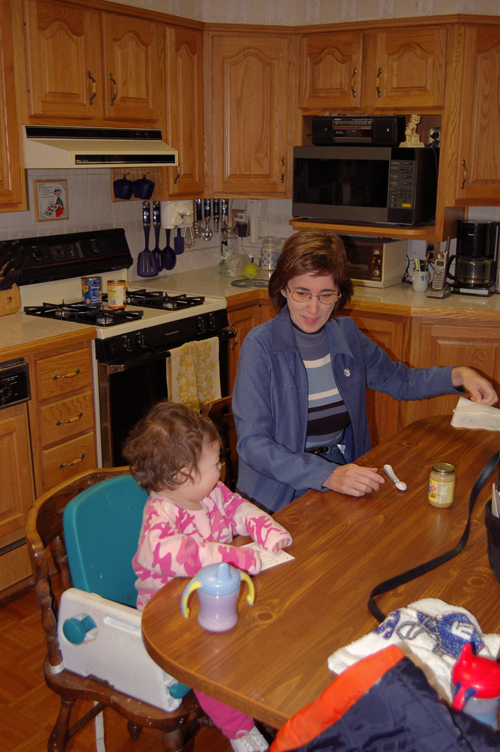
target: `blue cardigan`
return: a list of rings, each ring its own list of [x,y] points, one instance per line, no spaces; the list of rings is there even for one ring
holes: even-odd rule
[[[242,344],[233,394],[232,404],[238,440],[238,491],[273,512],[287,505],[299,489],[327,490],[322,486],[333,470],[332,464],[317,456],[305,452],[308,411],[308,387],[306,371],[298,350],[289,314],[286,306],[277,317],[251,330]],[[351,423],[345,434],[345,461],[350,463],[371,449],[366,410],[366,388],[387,393],[398,400],[422,399],[443,394],[462,392],[453,387],[451,380],[452,367],[419,369],[411,369],[399,362],[392,361],[386,353],[360,331],[351,319],[342,317],[330,320],[326,325],[335,379],[351,418]]]

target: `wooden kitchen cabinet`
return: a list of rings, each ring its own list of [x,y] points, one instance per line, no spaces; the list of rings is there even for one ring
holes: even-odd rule
[[[203,93],[203,31],[176,27],[165,27],[166,38],[167,120],[167,142],[177,150],[179,155],[178,166],[168,171],[168,195],[173,199],[202,197],[204,193],[204,116]]]
[[[435,310],[424,316],[411,319],[411,342],[409,358],[412,367],[468,365],[492,382],[497,392],[500,393],[500,328],[497,316],[472,316],[466,311],[456,311],[452,317],[440,317]],[[445,413],[451,416],[458,399],[456,394],[440,396],[425,400],[405,403],[401,428],[420,418]]]
[[[447,131],[450,135],[450,160],[455,168],[454,198],[457,205],[500,205],[500,93],[497,86],[500,76],[500,25],[468,24],[458,28],[456,50],[457,70],[453,85],[453,108],[446,123]]]
[[[0,473],[2,488],[0,495],[0,551],[1,555],[0,578],[0,591],[10,587],[31,574],[31,566],[24,538],[24,531],[27,513],[35,498],[31,467],[30,437],[26,403],[21,403],[0,410]]]
[[[365,33],[365,51],[363,71],[363,106],[371,110],[383,109],[392,113],[403,111],[410,114],[439,110],[443,107],[446,77],[446,56],[447,30],[446,26],[428,26],[416,27],[413,23],[394,28]]]
[[[207,125],[207,145],[211,150],[211,168],[213,175],[213,192],[214,196],[279,197],[291,196],[292,140],[289,135],[289,115],[293,78],[290,68],[291,35],[268,32],[260,35],[231,31],[209,34],[211,69],[208,99],[210,103],[209,121]]]
[[[14,49],[12,33],[12,21],[10,0],[0,0],[0,37],[1,41],[0,68],[0,102],[5,103],[0,120],[0,212],[23,210],[27,209],[27,203],[23,165],[20,157],[22,153],[19,134],[19,121],[16,100],[14,69]]]
[[[246,301],[241,301],[233,305],[229,304],[227,310],[228,314],[229,326],[236,332],[236,337],[230,341],[229,367],[230,371],[229,381],[230,385],[230,393],[232,394],[234,382],[236,375],[240,350],[242,342],[250,330],[261,323],[259,300],[253,299]]]
[[[45,0],[24,0],[27,104],[29,123],[52,124],[161,127],[164,114],[164,75],[162,62],[164,58],[163,24],[157,22],[117,13],[105,12],[89,7]]]
[[[331,107],[334,111],[355,110],[361,108],[362,98],[363,33],[359,31],[339,31],[331,33],[313,33],[302,36],[300,42],[300,107],[305,108]]]
[[[359,312],[345,307],[341,314],[351,317],[360,330],[386,352],[392,360],[405,361],[405,334],[409,325],[409,320],[404,315],[390,314],[379,314],[372,312]],[[400,403],[389,395],[367,389],[367,415],[372,447],[382,443],[398,432],[401,428]]]
[[[305,108],[328,108],[335,112],[348,110],[353,111],[363,108],[363,112],[389,111],[393,114],[402,110],[406,113],[426,111],[442,107],[444,103],[447,26],[424,26],[419,28],[412,24],[395,28],[378,30],[373,32],[361,30],[308,33],[301,38],[301,74],[300,107]]]
[[[31,432],[38,439],[33,444],[33,463],[37,497],[53,486],[78,473],[97,466],[93,390],[92,353],[90,343],[86,342],[81,344],[28,356],[32,395],[29,405]]]

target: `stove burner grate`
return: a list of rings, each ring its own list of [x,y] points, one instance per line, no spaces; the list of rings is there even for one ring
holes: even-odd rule
[[[180,310],[204,304],[205,299],[204,296],[189,296],[185,293],[176,295],[172,295],[162,291],[151,291],[144,289],[131,291],[129,289],[126,294],[126,303],[130,305],[167,310]]]
[[[143,311],[127,311],[123,309],[112,309],[98,308],[82,303],[75,303],[65,304],[64,301],[60,304],[54,304],[44,303],[40,306],[25,306],[24,310],[26,314],[45,318],[60,319],[85,324],[106,327],[113,326],[140,319],[143,317]]]

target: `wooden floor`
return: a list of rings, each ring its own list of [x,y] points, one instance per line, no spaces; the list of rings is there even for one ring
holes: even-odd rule
[[[29,588],[0,601],[0,752],[46,752],[48,739],[59,710],[59,698],[46,687],[42,667],[46,651],[39,607],[33,590]],[[144,729],[136,741],[129,737],[125,720],[107,708],[104,712],[106,752],[162,752],[161,733]],[[195,738],[193,752],[231,752],[232,748],[227,740],[218,730],[203,728]],[[68,742],[67,752],[96,752],[93,722]],[[71,719],[76,718],[90,706],[77,702]]]

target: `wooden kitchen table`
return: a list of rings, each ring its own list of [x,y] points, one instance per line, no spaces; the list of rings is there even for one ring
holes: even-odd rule
[[[310,491],[274,515],[293,534],[294,543],[288,550],[296,559],[255,576],[256,602],[251,608],[245,603],[246,586],[242,585],[238,609],[239,621],[230,632],[208,633],[197,623],[198,603],[194,592],[190,598],[191,617],[186,620],[181,614],[180,601],[187,579],[175,579],[159,591],[146,606],[141,623],[147,651],[160,666],[181,681],[235,707],[278,729],[291,715],[318,696],[334,678],[326,665],[329,654],[374,629],[378,624],[368,611],[367,600],[373,587],[384,580],[452,548],[459,541],[466,523],[470,490],[480,470],[500,447],[500,433],[450,427],[450,416],[439,416],[417,421],[358,460],[359,464],[381,468],[386,463],[392,464],[398,477],[408,483],[408,490],[400,493],[387,478],[380,491],[359,499],[332,492]],[[376,600],[383,613],[430,596],[469,609],[478,619],[484,632],[500,632],[500,584],[494,579],[487,560],[484,504],[491,496],[492,475],[475,505],[469,541],[464,551],[439,568]],[[455,465],[457,478],[454,503],[447,509],[436,509],[427,502],[428,479],[433,462],[446,461]]]

